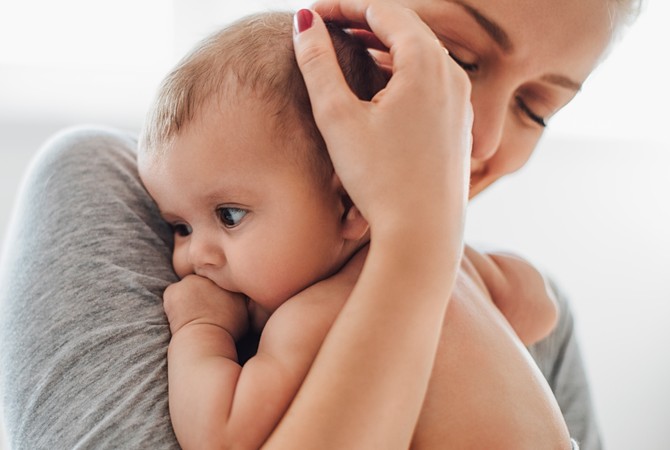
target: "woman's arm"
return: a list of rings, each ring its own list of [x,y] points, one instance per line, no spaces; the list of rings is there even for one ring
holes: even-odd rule
[[[60,448],[178,448],[168,415],[166,354],[170,333],[162,306],[162,291],[175,280],[170,261],[170,230],[165,226],[138,179],[135,160],[136,139],[127,133],[101,128],[82,128],[63,132],[48,142],[39,152],[26,175],[6,239],[0,273],[0,375],[8,445],[13,449]]]
[[[369,103],[359,102],[348,90],[337,68],[330,41],[321,20],[316,14],[310,27],[296,36],[296,52],[312,101],[315,118],[323,134],[337,172],[356,205],[370,224],[371,246],[363,271],[348,301],[332,327],[292,405],[268,442],[267,448],[290,448],[295,441],[322,448],[408,448],[428,385],[441,330],[442,321],[460,261],[467,182],[470,126],[469,85],[466,75],[453,64],[428,28],[410,11],[389,2],[379,2],[359,11],[348,11],[340,18],[367,23],[389,49],[394,61],[394,72],[388,86]],[[454,127],[445,132],[444,123],[451,123]]]
[[[8,443],[13,449],[58,448],[179,448],[172,431],[168,409],[166,355],[170,334],[162,306],[162,293],[167,285],[176,281],[170,265],[170,229],[164,225],[136,175],[134,137],[116,130],[88,128],[64,132],[47,143],[33,162],[23,184],[10,231],[3,244],[4,253],[0,270],[0,375]],[[529,349],[556,394],[573,436],[581,442],[584,449],[601,448],[585,373],[568,304],[558,295],[562,315],[554,333]]]

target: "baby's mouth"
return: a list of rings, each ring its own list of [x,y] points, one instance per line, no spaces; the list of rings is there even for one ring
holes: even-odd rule
[[[208,279],[215,284],[222,290],[236,294],[241,294],[247,296],[242,292],[241,292],[229,283],[226,282],[226,277],[221,276],[220,272],[204,270],[195,270],[196,275],[203,277]]]

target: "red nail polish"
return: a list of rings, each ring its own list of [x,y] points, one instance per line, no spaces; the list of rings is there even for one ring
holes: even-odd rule
[[[312,26],[313,18],[313,14],[311,10],[307,9],[301,9],[295,14],[294,19],[294,26],[297,32],[300,33],[308,29]]]

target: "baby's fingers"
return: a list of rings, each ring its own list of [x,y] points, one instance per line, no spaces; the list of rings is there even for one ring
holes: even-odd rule
[[[236,340],[244,334],[248,325],[246,303],[243,295],[225,291],[219,287],[209,279],[195,275],[188,275],[178,282],[168,286],[163,295],[163,304],[173,335],[187,324],[211,324],[226,329]]]

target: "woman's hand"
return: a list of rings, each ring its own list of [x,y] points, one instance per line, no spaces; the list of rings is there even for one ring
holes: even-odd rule
[[[472,118],[469,81],[465,73],[448,56],[436,37],[414,12],[390,0],[361,0],[319,1],[314,8],[326,18],[353,27],[370,29],[389,51],[392,62],[392,75],[387,87],[378,93],[370,102],[360,101],[349,89],[338,66],[321,18],[314,14],[311,26],[295,36],[296,55],[309,92],[316,121],[328,147],[336,171],[354,202],[370,223],[372,232],[382,224],[395,223],[397,218],[414,222],[434,217],[440,213],[461,220],[467,197]],[[298,16],[304,18],[302,28],[309,19],[309,12],[302,11]]]
[[[337,0],[317,4],[318,11],[330,18],[358,27],[368,27],[388,49],[393,62],[390,83],[369,102],[359,101],[350,91],[339,68],[327,30],[319,16],[303,9],[296,16],[295,50],[306,83],[316,119],[342,183],[371,227],[370,249],[356,284],[326,337],[294,400],[264,448],[295,448],[296,442],[315,448],[409,448],[426,393],[442,329],[443,318],[454,284],[462,252],[464,212],[467,196],[471,124],[472,120],[469,83],[463,71],[454,65],[427,26],[414,13],[391,0]]]
[[[245,334],[249,326],[249,322],[245,297],[240,294],[231,293],[220,288],[209,279],[196,275],[188,275],[178,282],[168,286],[164,293],[164,308],[170,324],[170,328],[173,335],[185,326],[192,324],[208,324],[217,326],[227,331],[232,337],[236,341]]]

